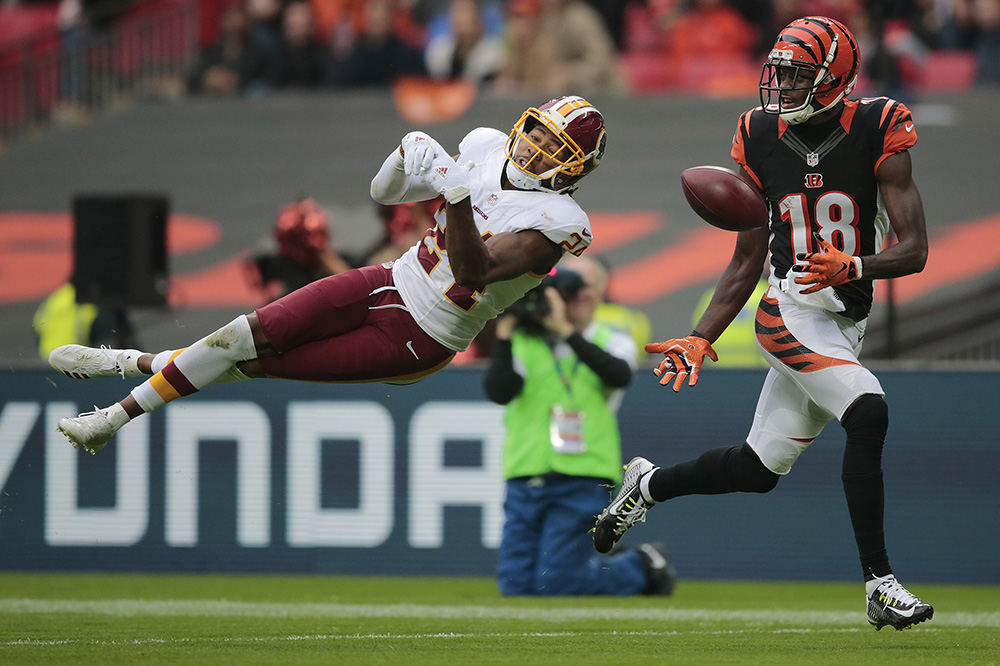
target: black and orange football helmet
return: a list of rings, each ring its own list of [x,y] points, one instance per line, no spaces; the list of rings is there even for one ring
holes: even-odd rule
[[[836,105],[854,89],[858,77],[860,62],[860,52],[854,36],[842,23],[827,17],[812,16],[796,19],[781,30],[763,67],[759,86],[762,109],[767,113],[776,114],[790,124],[798,124]],[[791,90],[807,90],[804,102],[793,108],[782,108],[780,95]],[[782,86],[781,80],[791,79],[792,83]]]
[[[596,168],[603,157],[606,145],[606,131],[603,115],[589,101],[577,96],[563,96],[548,101],[537,107],[530,107],[521,116],[510,133],[504,149],[509,162],[508,173],[517,172],[517,180],[537,189],[559,193],[567,192],[575,186],[577,182]],[[534,173],[531,169],[534,158],[522,167],[513,160],[522,142],[527,142],[536,148],[536,155],[546,155],[558,164],[544,173]],[[559,146],[550,152],[535,144],[527,135],[538,125],[545,126],[558,140]]]

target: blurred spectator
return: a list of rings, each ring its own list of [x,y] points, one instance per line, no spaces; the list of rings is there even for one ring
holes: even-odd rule
[[[962,23],[966,13],[964,0],[915,0],[912,4],[908,4],[908,12],[904,15],[913,30],[923,42],[933,49],[963,49],[967,47],[968,36]]]
[[[775,36],[786,26],[794,20],[810,13],[803,9],[804,0],[772,0],[764,4],[765,9],[758,25],[757,39],[751,53],[758,60],[765,58],[773,46]]]
[[[425,50],[424,56],[428,74],[437,79],[465,79],[477,84],[492,80],[503,65],[504,47],[502,37],[487,34],[477,0],[452,0],[448,13],[450,30],[431,38]]]
[[[223,12],[218,41],[202,50],[197,63],[188,80],[188,88],[190,92],[213,94],[235,94],[243,91],[249,82],[260,78],[264,62],[260,53],[251,47],[247,33],[247,16],[240,5],[230,5]]]
[[[691,4],[678,13],[671,12],[659,17],[661,27],[665,28],[665,51],[674,64],[694,61],[748,59],[756,42],[758,30],[724,0],[694,0]]]
[[[889,18],[881,6],[873,5],[866,10],[859,11],[850,24],[857,39],[862,56],[861,71],[870,81],[868,88],[897,99],[907,101],[910,97],[909,90],[919,82],[927,53],[927,49],[911,30],[905,21]]]
[[[393,24],[397,4],[396,0],[364,0],[364,28],[345,57],[336,63],[333,80],[337,86],[348,87],[388,86],[398,77],[425,74],[422,55],[419,50],[395,34]]]
[[[610,265],[600,256],[595,256],[591,262],[574,262],[574,267],[584,278],[585,282],[593,287],[597,292],[599,300],[594,313],[594,322],[603,324],[627,334],[633,341],[640,357],[644,356],[644,345],[652,340],[652,328],[649,318],[640,310],[610,301],[608,297],[610,282]]]
[[[330,215],[312,199],[304,198],[284,207],[279,211],[273,232],[273,239],[268,248],[254,255],[247,266],[249,281],[261,293],[263,302],[270,302],[317,279],[344,272],[353,268],[337,252],[331,244]]]
[[[508,49],[504,68],[496,80],[496,91],[504,93],[556,94],[570,90],[577,94],[623,94],[626,90],[625,80],[618,69],[617,56],[612,42],[598,14],[582,0],[512,0],[508,5]]]
[[[277,59],[282,43],[282,9],[280,0],[246,0],[246,10],[248,21],[248,36],[251,47],[263,57],[266,62],[273,63]]]
[[[974,30],[973,47],[977,60],[977,84],[995,86],[1000,85],[1000,0],[969,0],[971,21]]]
[[[625,14],[629,4],[641,4],[645,0],[586,0],[600,17],[608,34],[612,40],[615,50],[619,52],[623,50],[624,44]]]
[[[367,19],[367,0],[308,0],[314,11],[317,35],[333,52],[338,59],[345,57],[352,49],[355,41],[364,33]],[[391,14],[391,32],[403,41],[416,48],[422,48],[424,41],[424,30],[417,22],[414,16],[412,0],[397,0],[392,3]],[[448,0],[440,0],[444,3]]]
[[[305,0],[297,0],[286,5],[282,17],[282,38],[269,77],[274,87],[316,87],[326,83],[330,54],[325,47],[315,38],[312,6]]]
[[[60,71],[60,101],[54,112],[55,121],[73,123],[86,120],[94,101],[91,97],[93,93],[88,84],[90,46],[94,37],[102,34],[133,4],[133,0],[58,0],[56,24],[60,37],[59,45],[62,64]]]
[[[423,22],[426,26],[426,39],[427,43],[451,31],[451,18],[450,13],[452,0],[440,0],[432,4],[440,5],[435,9],[427,3],[418,1],[414,7],[415,19],[420,20],[423,16]],[[494,37],[502,38],[504,34],[506,18],[504,8],[504,0],[476,0],[479,14],[485,34]]]
[[[390,205],[377,204],[376,212],[384,227],[383,235],[374,249],[372,249],[364,263],[369,266],[395,260],[412,247],[420,240],[428,229],[435,225],[434,213],[444,200],[440,197],[429,201]]]

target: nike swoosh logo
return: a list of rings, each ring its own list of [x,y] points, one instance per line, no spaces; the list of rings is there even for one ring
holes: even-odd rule
[[[893,612],[898,615],[902,617],[912,617],[916,607],[915,604],[906,611],[901,611],[891,607],[887,606],[884,607],[884,610]]]
[[[908,133],[912,131],[913,129],[913,124],[911,123],[909,123],[905,125],[904,128]]]
[[[405,345],[414,356],[416,358],[419,360],[419,357],[415,351],[412,344],[412,340],[410,340],[405,343]]]

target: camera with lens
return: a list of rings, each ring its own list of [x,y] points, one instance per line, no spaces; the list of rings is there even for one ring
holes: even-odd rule
[[[535,332],[545,332],[541,322],[549,313],[550,307],[544,291],[548,287],[554,287],[564,301],[571,299],[585,286],[582,276],[575,271],[564,269],[557,269],[554,273],[545,277],[539,285],[527,292],[524,296],[509,307],[506,312],[517,316],[518,325],[531,329]]]

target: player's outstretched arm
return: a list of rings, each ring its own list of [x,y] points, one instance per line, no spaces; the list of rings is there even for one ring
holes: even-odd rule
[[[739,233],[732,258],[721,276],[708,306],[691,335],[666,341],[647,344],[644,349],[648,353],[663,353],[665,358],[653,372],[659,377],[661,386],[673,383],[672,388],[677,393],[687,378],[689,387],[696,385],[702,365],[706,356],[717,362],[718,357],[710,343],[719,337],[747,302],[762,274],[767,253],[768,229],[764,227]]]
[[[709,342],[715,341],[743,308],[761,278],[765,265],[769,232],[767,227],[739,232],[732,257],[720,277],[709,304],[695,327]]]

